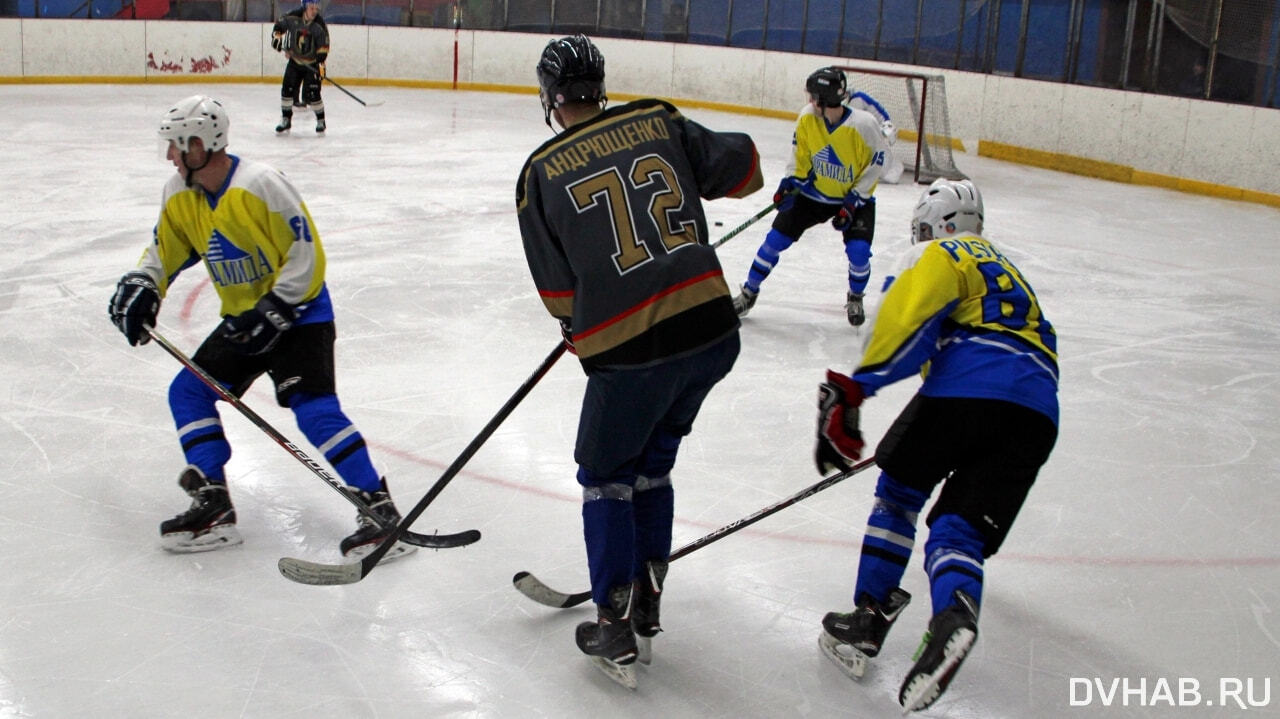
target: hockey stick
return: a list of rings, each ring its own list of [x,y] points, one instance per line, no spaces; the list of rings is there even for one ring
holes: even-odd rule
[[[672,562],[703,547],[828,488],[874,465],[874,458],[869,458],[856,464],[848,470],[824,479],[789,497],[729,524],[679,548],[669,555],[668,561]],[[552,589],[528,571],[521,571],[515,574],[512,581],[516,589],[533,601],[555,608],[568,608],[576,606],[591,598],[591,591],[569,594]]]
[[[354,584],[366,577],[413,522],[417,519],[523,399],[551,368],[568,347],[561,341],[535,371],[517,390],[481,431],[472,440],[429,490],[403,519],[394,532],[384,539],[373,551],[358,562],[339,564],[325,564],[287,557],[281,558],[278,563],[279,572],[287,578],[298,583],[317,585],[337,585]]]
[[[717,248],[732,238],[739,234],[763,217],[776,209],[780,203],[774,202],[763,209],[741,224],[709,246],[713,249]]]
[[[322,75],[314,67],[308,66],[304,66],[313,73],[320,76],[322,81],[326,81],[333,85],[363,106],[370,107],[383,105],[385,101],[366,102],[348,90],[340,84],[327,76],[327,74]]]
[[[221,398],[236,408],[255,425],[357,508],[362,513],[374,521],[377,525],[385,527],[385,522],[367,506],[345,490],[343,485],[314,460],[294,444],[288,440],[271,425],[218,382],[179,349],[153,328],[148,328],[149,335],[165,350],[195,375]],[[402,538],[406,543],[429,548],[449,548],[468,545],[479,540],[481,534],[476,530],[467,530],[456,534],[432,535],[408,533]]]

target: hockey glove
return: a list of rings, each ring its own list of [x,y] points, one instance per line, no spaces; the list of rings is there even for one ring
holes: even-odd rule
[[[112,322],[127,338],[131,346],[148,343],[151,338],[148,328],[155,326],[160,304],[160,299],[156,285],[149,275],[141,272],[128,272],[120,279],[109,306],[109,315]]]
[[[271,44],[272,48],[277,51],[283,51],[285,42],[285,38],[282,32],[276,32],[272,34]]]
[[[869,200],[860,196],[856,190],[851,190],[845,198],[841,207],[832,220],[832,227],[837,230],[843,232],[850,228],[852,225],[855,212],[861,207],[868,204]]]
[[[783,178],[773,196],[773,201],[777,206],[777,210],[780,212],[788,211],[794,205],[795,197],[807,184],[806,180],[793,176],[788,176]]]
[[[295,309],[273,293],[268,293],[258,300],[254,308],[238,315],[227,317],[219,327],[220,333],[239,351],[248,355],[258,355],[270,351],[276,344],[283,333],[292,327],[296,316]]]
[[[568,352],[577,355],[576,346],[574,342],[571,325],[568,321],[561,319],[560,324],[562,338]]]
[[[324,63],[319,63],[317,66],[318,75],[321,81],[325,80],[326,74],[326,68]]]
[[[819,473],[825,476],[832,470],[847,471],[860,456],[865,445],[859,427],[860,406],[865,396],[860,385],[848,376],[828,369],[826,382],[819,385],[817,440],[815,452],[815,462]]]

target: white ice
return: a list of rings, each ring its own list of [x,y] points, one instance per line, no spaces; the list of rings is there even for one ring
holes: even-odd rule
[[[236,452],[228,468],[244,545],[215,553],[173,556],[158,548],[157,524],[188,506],[175,481],[183,463],[165,397],[178,364],[155,345],[131,349],[105,316],[116,281],[149,242],[163,183],[173,171],[157,151],[156,120],[175,100],[201,90],[223,99],[231,116],[231,151],[283,168],[303,192],[325,244],[338,320],[339,394],[407,512],[560,339],[527,274],[514,213],[514,184],[525,157],[549,135],[536,96],[372,87],[349,88],[380,107],[365,108],[328,87],[329,134],[319,139],[301,112],[291,135],[277,137],[278,88],[266,85],[0,85],[0,462],[0,717],[896,717],[896,692],[930,613],[919,545],[903,585],[916,597],[860,684],[845,678],[815,646],[823,613],[848,608],[875,472],[866,472],[673,563],[654,660],[633,694],[607,681],[575,648],[572,628],[592,611],[545,609],[512,590],[511,575],[527,569],[564,592],[588,588],[572,445],[584,375],[570,357],[554,368],[413,526],[418,531],[481,529],[485,538],[470,548],[421,552],[343,588],[291,584],[276,571],[279,556],[337,562],[337,541],[354,527],[354,508],[229,406],[222,415]],[[1062,434],[1002,552],[990,560],[978,645],[930,717],[1280,716],[1280,288],[1280,213],[1274,208],[1084,178],[964,155],[957,161],[984,191],[989,233],[1026,273],[1058,331],[1061,355]],[[817,482],[811,458],[817,384],[828,367],[852,369],[864,338],[843,319],[845,262],[834,230],[820,226],[784,255],[743,328],[739,364],[708,400],[675,469],[677,547]],[[217,309],[208,280],[197,267],[180,278],[161,310],[161,331],[190,353],[215,324]],[[791,122],[686,108],[687,115],[715,129],[748,131],[756,138],[770,190],[789,152]],[[918,185],[881,186],[872,287],[903,250]],[[908,380],[867,402],[865,433],[876,441],[915,389]],[[762,220],[719,251],[730,283],[740,282],[768,226]],[[769,192],[707,204],[716,237],[768,204]],[[244,399],[269,422],[313,453],[264,380]]]

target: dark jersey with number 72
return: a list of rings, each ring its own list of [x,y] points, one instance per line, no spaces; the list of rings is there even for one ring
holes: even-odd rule
[[[759,161],[753,141],[747,134],[714,132],[682,116],[672,104],[648,98],[612,108],[548,140],[527,159],[516,190],[518,217],[527,260],[539,294],[551,316],[570,321],[578,356],[585,367],[632,367],[652,364],[705,347],[737,329],[738,321],[716,252],[708,246],[707,224],[700,200],[734,195],[754,176]]]

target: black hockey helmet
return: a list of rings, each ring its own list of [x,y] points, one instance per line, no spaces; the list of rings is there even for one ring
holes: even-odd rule
[[[839,107],[848,96],[847,87],[847,77],[843,71],[833,66],[827,66],[814,71],[806,80],[806,90],[817,102],[819,107],[826,108]]]
[[[604,82],[604,58],[596,46],[584,35],[580,34],[550,41],[544,49],[536,68],[542,105],[549,125],[551,110],[571,102],[601,103],[607,101]]]

